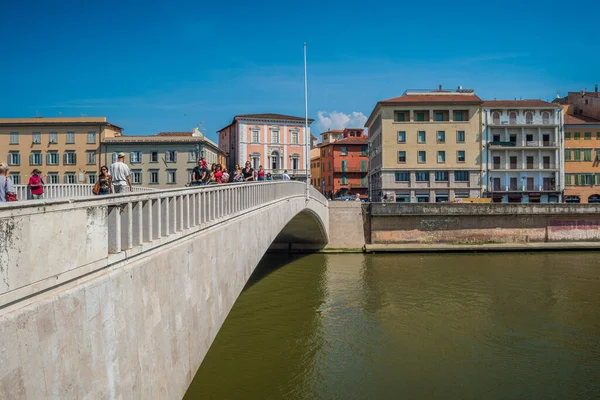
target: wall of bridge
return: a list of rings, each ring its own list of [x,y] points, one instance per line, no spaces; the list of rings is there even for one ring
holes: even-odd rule
[[[236,198],[246,199],[246,194],[226,192],[224,187],[203,192],[198,189],[159,192],[147,195],[112,196],[101,200],[82,199],[76,202],[42,202],[29,209],[10,208],[0,209],[1,233],[11,244],[1,257],[0,266],[18,270],[2,277],[5,282],[0,297],[0,398],[181,398],[235,301],[261,258],[275,240],[284,245],[287,237],[279,232],[311,232],[312,238],[299,238],[307,245],[323,247],[327,240],[328,218],[326,201],[316,195],[307,201],[301,183],[264,189],[257,183],[248,190],[263,190],[261,202],[245,207],[231,205]],[[209,203],[204,196],[230,200],[222,210],[203,206]],[[20,244],[19,237],[34,247],[28,254]],[[110,239],[117,234],[120,240]]]

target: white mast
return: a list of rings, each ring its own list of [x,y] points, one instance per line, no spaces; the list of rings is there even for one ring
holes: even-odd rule
[[[305,111],[305,129],[304,133],[305,139],[305,165],[306,187],[306,200],[309,201],[310,170],[310,157],[309,152],[310,138],[308,128],[308,108],[307,85],[307,73],[306,50],[306,41],[304,44],[304,89]]]

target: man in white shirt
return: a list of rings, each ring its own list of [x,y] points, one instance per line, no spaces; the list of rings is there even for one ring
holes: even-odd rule
[[[133,192],[130,176],[130,170],[128,166],[124,163],[125,154],[121,152],[118,155],[118,160],[110,166],[109,171],[110,176],[111,174],[114,191],[114,193],[122,193],[126,192],[125,188],[128,186],[131,192]]]
[[[282,175],[282,180],[290,180],[290,176],[288,175],[287,170],[284,170],[283,174]]]

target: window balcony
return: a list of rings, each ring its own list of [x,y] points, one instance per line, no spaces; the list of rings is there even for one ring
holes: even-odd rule
[[[525,184],[526,185],[488,185],[487,190],[490,192],[517,192],[521,193],[534,192],[554,192],[560,190],[554,185],[549,184],[541,185],[533,185],[533,186]]]
[[[519,163],[515,164],[511,163],[507,165],[503,164],[493,164],[489,166],[489,170],[502,171],[517,171],[522,170],[520,171],[533,170],[557,170],[561,167],[557,164],[551,163],[543,163],[540,165],[536,163],[531,164],[527,163],[523,165]]]

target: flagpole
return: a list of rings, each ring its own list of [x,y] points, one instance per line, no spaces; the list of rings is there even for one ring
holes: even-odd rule
[[[305,156],[306,196],[306,200],[309,201],[310,170],[309,166],[310,164],[309,148],[310,138],[308,128],[308,106],[307,83],[307,72],[306,49],[306,41],[304,44],[304,89],[305,111],[305,128],[304,132],[305,140]]]

